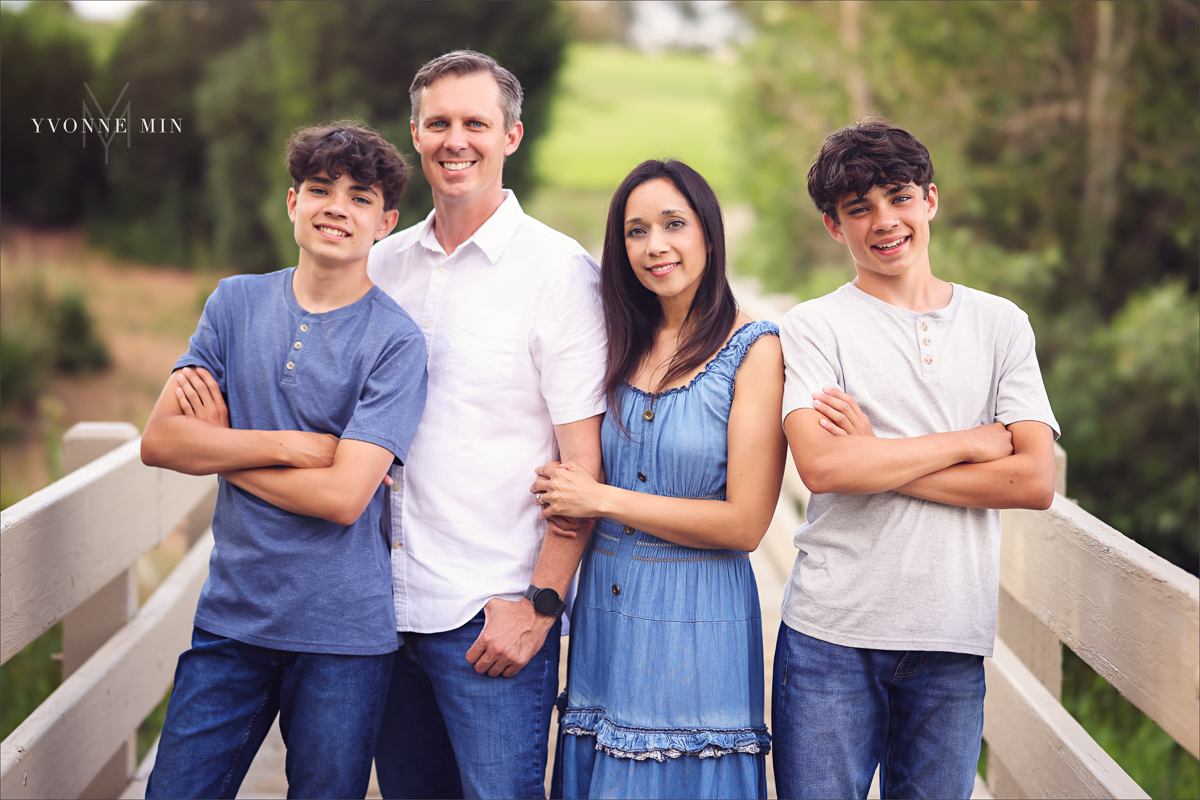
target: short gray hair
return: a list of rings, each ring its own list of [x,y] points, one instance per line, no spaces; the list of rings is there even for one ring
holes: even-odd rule
[[[493,58],[473,50],[457,50],[445,54],[428,62],[419,70],[414,78],[409,91],[412,110],[411,120],[415,125],[419,119],[420,98],[423,90],[440,78],[448,76],[466,76],[483,73],[491,74],[499,86],[501,107],[504,115],[505,131],[509,130],[519,121],[523,96],[521,85],[513,73],[499,65]]]

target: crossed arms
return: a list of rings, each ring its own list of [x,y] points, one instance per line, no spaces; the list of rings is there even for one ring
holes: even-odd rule
[[[969,430],[898,439],[876,438],[866,417],[852,396],[833,388],[814,393],[814,408],[793,410],[783,424],[799,472],[807,487],[815,493],[868,494],[890,491],[945,504],[988,509],[1023,508],[1043,510],[1049,507],[1054,497],[1053,433],[1047,425],[1036,421],[1018,421],[1007,426],[996,422]]]
[[[217,473],[234,485],[288,512],[324,519],[346,527],[354,523],[365,510],[393,460],[393,453],[375,444],[311,432],[242,430],[229,428],[228,413],[217,383],[206,370],[185,367],[169,377],[146,425],[140,453],[145,464],[194,475]]]

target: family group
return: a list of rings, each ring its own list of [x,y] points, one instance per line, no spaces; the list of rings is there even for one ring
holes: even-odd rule
[[[475,51],[453,51],[426,64],[411,82],[411,139],[434,199],[425,221],[392,235],[409,168],[393,146],[362,124],[302,128],[287,142],[288,210],[299,249],[298,267],[221,280],[154,408],[141,442],[144,463],[191,474],[220,475],[210,572],[195,614],[192,647],[181,655],[147,797],[234,797],[261,742],[278,717],[291,797],[364,797],[373,763],[384,798],[543,798],[552,711],[559,713],[551,794],[571,798],[767,797],[767,755],[779,797],[865,797],[877,768],[883,797],[970,797],[983,727],[984,665],[995,640],[1001,508],[1047,508],[1053,499],[1053,443],[1059,431],[1042,382],[1029,318],[1010,301],[935,278],[929,262],[930,225],[939,207],[929,152],[911,133],[872,117],[828,135],[813,161],[806,187],[830,235],[849,250],[856,277],[836,291],[793,307],[779,327],[740,312],[728,282],[722,208],[705,178],[680,160],[645,160],[619,184],[610,204],[599,265],[577,242],[528,216],[502,181],[504,161],[522,144],[521,85],[510,71]],[[767,729],[760,605],[748,553],[757,548],[776,510],[788,448],[811,494],[782,608]],[[558,693],[560,642],[569,629],[567,685]]]

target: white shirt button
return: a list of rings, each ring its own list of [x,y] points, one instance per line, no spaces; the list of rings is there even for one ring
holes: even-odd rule
[[[422,322],[424,329],[429,329],[432,325],[432,321],[430,320],[426,320]]]

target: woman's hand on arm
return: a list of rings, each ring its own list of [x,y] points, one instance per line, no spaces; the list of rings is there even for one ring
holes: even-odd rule
[[[664,497],[588,483],[581,475],[561,470],[546,485],[550,488],[544,499],[551,502],[550,513],[569,508],[575,512],[608,517],[674,543],[696,548],[754,550],[768,527],[778,499],[784,466],[785,442],[779,423],[783,390],[783,366],[781,349],[777,337],[763,336],[751,347],[737,374],[734,398],[729,421],[726,499],[722,501]]]
[[[326,467],[332,464],[338,441],[335,436],[301,431],[260,431],[228,428],[228,414],[218,386],[206,370],[187,367],[174,373],[168,379],[147,423],[142,439],[141,456],[145,464],[194,475],[212,474],[232,470],[273,466],[306,467]]]

